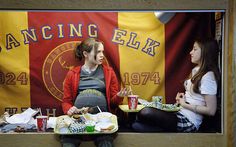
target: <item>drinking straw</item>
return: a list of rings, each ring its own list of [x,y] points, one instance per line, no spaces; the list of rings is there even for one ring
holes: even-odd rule
[[[97,106],[98,110],[101,112],[102,112],[99,106]]]
[[[131,86],[129,84],[130,94],[133,95]]]
[[[42,115],[42,113],[41,108],[38,108],[38,110],[40,114],[41,117]]]
[[[87,122],[87,120],[83,112],[82,114],[83,118],[84,116],[85,122]]]

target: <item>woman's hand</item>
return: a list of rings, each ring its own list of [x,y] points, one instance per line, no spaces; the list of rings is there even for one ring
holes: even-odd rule
[[[129,95],[133,92],[129,89],[128,91],[127,88],[124,88],[120,90],[117,94],[117,96],[122,97],[124,97]]]
[[[78,109],[78,108],[74,106],[72,107],[68,110],[67,115],[71,116],[71,115],[75,114],[84,113],[88,113],[89,109],[89,107],[84,107],[80,109]]]
[[[186,104],[184,93],[180,93],[178,92],[176,96],[176,103],[181,105],[182,107],[185,103]]]
[[[82,107],[81,109],[77,109],[76,113],[80,113],[83,114],[88,113],[89,109],[89,107]]]
[[[72,107],[67,111],[67,115],[71,116],[71,115],[75,114],[76,110],[77,112],[77,107],[74,106]]]

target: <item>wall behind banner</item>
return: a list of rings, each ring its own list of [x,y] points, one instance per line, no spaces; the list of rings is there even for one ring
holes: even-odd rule
[[[88,37],[98,38],[104,42],[105,48],[106,63],[113,67],[120,81],[122,87],[132,86],[133,93],[137,94],[142,98],[150,101],[152,96],[157,95],[164,96],[163,103],[175,103],[175,97],[176,93],[183,90],[182,82],[188,75],[192,67],[190,60],[189,55],[194,39],[201,37],[214,36],[214,17],[214,13],[177,13],[169,22],[163,23],[151,12],[72,12],[26,11],[5,11],[0,13],[1,23],[0,39],[1,47],[0,57],[1,69],[0,75],[1,89],[1,97],[7,101],[0,103],[0,112],[9,111],[11,114],[20,112],[28,107],[38,108],[42,108],[43,113],[50,115],[62,115],[60,104],[63,96],[63,89],[62,84],[68,70],[78,65],[82,64],[74,58],[73,50],[79,42]],[[128,102],[125,98],[124,103]]]

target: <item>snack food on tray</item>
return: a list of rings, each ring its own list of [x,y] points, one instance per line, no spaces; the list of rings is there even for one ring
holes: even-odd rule
[[[87,134],[106,133],[113,133],[118,130],[117,119],[117,117],[111,113],[107,112],[103,112],[96,114],[92,114],[88,113],[80,115],[74,115],[70,117],[71,116],[64,115],[57,118],[57,123],[55,129],[54,128],[55,133],[64,134]],[[89,129],[92,126],[93,126],[93,130]],[[94,125],[91,125],[91,121],[93,124]]]
[[[98,113],[97,116],[97,121],[100,122],[111,122],[111,120],[112,114],[108,112],[100,112],[102,113]]]
[[[140,103],[144,106],[147,107],[151,107],[166,111],[179,111],[181,108],[181,106],[179,106],[176,104],[162,104],[162,102],[160,107],[156,107],[156,106],[153,102],[149,102],[146,100],[142,99],[138,99],[139,103]]]
[[[81,115],[79,114],[74,114],[73,113],[72,118],[76,119],[80,119]]]
[[[67,115],[62,115],[64,116],[61,116],[57,118],[57,123],[56,121],[57,128],[62,128],[67,127],[71,126],[69,125],[74,122],[72,118]]]
[[[105,131],[112,131],[110,130],[114,129],[115,125],[113,123],[109,122],[98,122],[95,126],[95,130],[104,132]]]
[[[70,125],[71,124],[74,122],[72,118],[71,118],[67,115],[61,115],[63,116],[59,116],[57,119],[56,123],[56,127],[58,131],[58,132],[63,133],[69,133],[69,129],[68,128]]]
[[[72,122],[68,128],[70,132],[71,133],[75,133],[84,132],[85,131],[86,125],[82,123],[77,122],[73,122],[73,124]]]

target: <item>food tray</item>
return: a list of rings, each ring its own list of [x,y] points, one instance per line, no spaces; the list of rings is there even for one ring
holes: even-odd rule
[[[172,112],[176,112],[178,111],[183,107],[179,106],[175,105],[177,104],[161,104],[160,107],[156,107],[153,102],[149,102],[143,99],[138,99],[139,104],[140,103],[145,107],[150,107],[158,109],[165,111]]]
[[[72,133],[70,132],[68,127],[59,128],[59,127],[58,123],[61,118],[69,120],[69,121],[73,120],[73,121],[75,120],[71,117],[67,115],[59,116],[56,121],[56,124],[54,129],[54,133],[64,135],[75,135],[75,134],[79,135],[92,134],[90,135],[101,134],[110,134],[114,133],[118,131],[118,127],[117,116],[112,114],[110,118],[111,119],[111,123],[115,126],[110,130],[106,130],[100,131],[95,130],[94,132],[87,132],[86,130],[82,132]],[[97,124],[102,124],[97,122],[96,123],[95,128]]]
[[[160,108],[161,110],[171,112],[175,112],[179,111],[182,107],[181,106],[177,106],[174,104],[162,104],[162,108]],[[158,109],[158,108],[157,107],[157,109]]]

